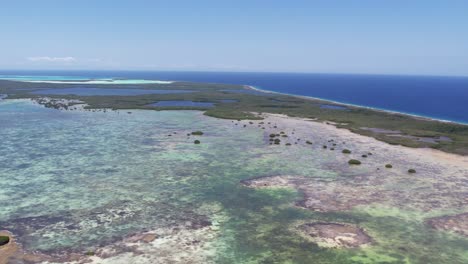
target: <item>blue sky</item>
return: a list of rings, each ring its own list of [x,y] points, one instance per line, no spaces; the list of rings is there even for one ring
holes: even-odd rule
[[[0,11],[0,69],[66,69],[150,70],[273,71],[299,72],[362,73],[450,75],[468,75],[468,1],[332,1],[259,1],[253,0],[221,1],[183,1],[103,0],[57,1],[47,0],[16,1],[2,1]]]

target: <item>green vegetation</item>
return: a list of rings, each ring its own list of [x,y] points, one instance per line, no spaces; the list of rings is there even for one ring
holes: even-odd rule
[[[335,122],[339,128],[345,128],[356,133],[372,137],[391,144],[413,147],[428,147],[457,154],[468,155],[468,125],[448,123],[422,119],[400,114],[390,113],[363,108],[353,107],[348,107],[349,111],[335,111],[319,107],[326,101],[271,93],[259,94],[251,94],[230,92],[230,90],[247,89],[239,85],[179,82],[170,84],[150,84],[138,85],[138,89],[148,89],[193,90],[193,93],[175,94],[155,94],[132,96],[87,96],[65,95],[48,95],[53,98],[77,99],[88,103],[87,109],[109,108],[113,109],[194,110],[192,109],[203,110],[205,115],[220,118],[238,120],[259,120],[263,119],[254,113],[265,113],[282,114],[297,117]],[[49,89],[78,87],[83,85],[73,84],[28,83],[0,80],[0,94],[7,94],[9,98],[39,98],[44,96],[28,93],[36,89],[45,88]],[[185,100],[211,102],[217,102],[214,107],[207,109],[196,107],[161,107],[149,106],[149,104],[163,100]],[[365,127],[401,131],[401,136],[388,135],[363,128]],[[417,140],[422,137],[434,138],[447,137],[452,140],[434,142]],[[94,88],[129,88],[131,85],[93,85]],[[238,100],[236,103],[220,103],[222,99]]]
[[[410,169],[409,168],[408,173],[416,173],[416,170],[414,169]]]
[[[199,144],[202,143],[198,140],[195,140],[194,143],[195,144]]]
[[[385,167],[388,168],[392,168],[394,167],[390,164],[386,164]]]
[[[1,235],[0,238],[0,246],[2,246],[8,244],[10,240],[9,236],[5,236]]]
[[[355,159],[352,159],[348,161],[348,164],[353,165],[359,165],[362,163],[360,161]]]
[[[202,131],[195,131],[190,134],[195,135],[196,135],[200,136],[204,134],[203,133]]]
[[[347,149],[343,149],[342,152],[342,153],[347,154],[351,154],[351,151]]]

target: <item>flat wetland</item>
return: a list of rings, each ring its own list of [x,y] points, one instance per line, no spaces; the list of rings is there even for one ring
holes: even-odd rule
[[[191,93],[152,93],[136,95],[107,95],[38,94],[34,91],[49,89],[75,89],[83,84],[55,84],[0,81],[0,94],[8,95],[7,99],[0,99],[0,235],[11,239],[6,245],[0,246],[0,263],[468,263],[468,126],[435,121],[347,106],[343,109],[334,103],[275,94],[253,93],[247,88],[235,85],[174,82],[169,84],[139,84],[137,90],[183,90]],[[132,89],[135,85],[93,85],[92,89]],[[187,104],[156,103],[187,100]],[[361,165],[353,165],[349,160],[358,160]]]

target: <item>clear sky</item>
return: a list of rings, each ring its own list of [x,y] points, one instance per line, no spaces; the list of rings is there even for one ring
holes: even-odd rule
[[[194,0],[190,1],[98,0],[67,1],[63,0],[16,0],[12,1],[2,0],[0,4],[0,69],[97,69],[120,70],[188,70],[257,71],[356,73],[468,75],[468,1],[433,0],[417,1],[400,0],[382,1],[313,1],[277,0],[261,1],[254,0],[216,1]]]

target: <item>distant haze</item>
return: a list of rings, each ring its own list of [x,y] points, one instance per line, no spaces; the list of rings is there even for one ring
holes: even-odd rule
[[[0,69],[56,69],[71,70],[75,69],[217,71],[264,71],[336,73],[365,73],[435,75],[468,75],[468,1],[274,1],[203,1],[139,1],[98,1],[92,0],[70,1],[51,0],[33,1],[17,0],[2,2],[0,10]]]

